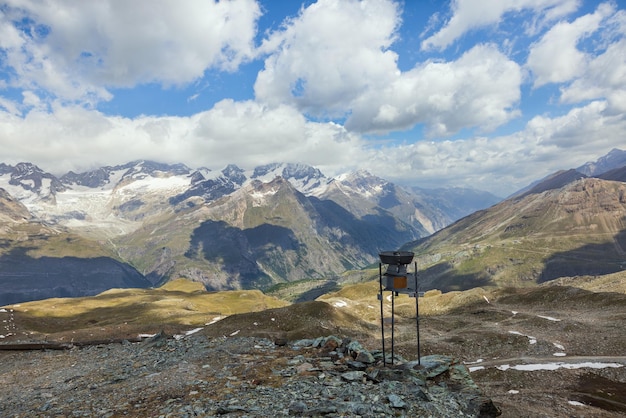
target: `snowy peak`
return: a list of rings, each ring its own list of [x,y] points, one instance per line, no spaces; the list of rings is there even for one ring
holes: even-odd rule
[[[229,165],[225,167],[222,171],[222,173],[226,179],[236,185],[241,186],[247,179],[244,170],[233,164],[229,164]]]
[[[275,177],[281,177],[289,182],[299,191],[307,195],[318,194],[318,188],[325,188],[330,181],[319,169],[304,164],[284,163],[274,163],[256,167],[250,176],[250,179],[266,182],[272,181]]]
[[[21,200],[26,198],[35,199],[54,200],[56,193],[63,191],[67,188],[54,175],[45,172],[35,165],[26,162],[22,162],[13,167],[0,162],[0,186],[13,196]]]
[[[389,182],[381,178],[375,176],[364,170],[360,170],[355,172],[345,174],[337,177],[336,180],[339,184],[340,188],[344,190],[348,190],[352,193],[361,194],[363,197],[370,198],[378,196],[391,184]]]
[[[135,180],[142,180],[149,177],[161,178],[175,176],[187,176],[191,171],[188,167],[183,164],[177,164],[171,165],[144,160],[140,160],[121,165],[103,167],[95,170],[77,174],[71,171],[60,178],[62,183],[71,187],[75,185],[93,188],[113,188],[120,184],[127,184]]]

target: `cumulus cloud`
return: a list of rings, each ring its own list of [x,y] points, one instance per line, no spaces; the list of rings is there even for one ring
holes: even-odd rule
[[[468,127],[481,126],[482,130],[489,131],[518,115],[515,107],[520,97],[521,71],[517,64],[498,51],[494,45],[478,45],[453,62],[428,61],[403,74],[397,66],[397,54],[388,49],[392,44],[399,21],[397,5],[387,1],[360,2],[356,1],[323,0],[301,11],[298,17],[287,22],[286,26],[266,39],[262,49],[271,55],[265,60],[265,67],[259,74],[255,85],[256,99],[271,105],[289,103],[303,112],[319,116],[349,115],[345,125],[349,130],[364,133],[385,133],[396,130],[409,129],[419,123],[426,124],[431,135],[446,136]]]
[[[258,4],[252,0],[209,1],[189,0],[183,2],[136,0],[130,2],[121,0],[64,2],[60,0],[10,0],[0,11],[0,47],[6,57],[2,66],[16,75],[9,81],[12,86],[30,89],[42,89],[60,99],[93,103],[112,98],[107,88],[116,87],[131,87],[141,83],[161,83],[165,85],[177,85],[190,82],[202,76],[206,70],[213,67],[232,71],[253,54],[253,39],[256,34],[256,22],[261,13]]]
[[[383,89],[365,94],[356,101],[352,114],[346,123],[347,128],[361,131],[386,132],[399,129],[407,129],[418,123],[426,124],[430,136],[446,136],[468,127],[480,126],[482,131],[489,131],[506,122],[520,113],[515,107],[520,99],[520,87],[522,80],[522,73],[519,65],[509,59],[493,45],[477,45],[462,56],[457,61],[449,62],[431,61],[421,64],[412,70],[397,76],[394,81]]]
[[[626,130],[626,120],[619,116],[606,116],[606,102],[595,101],[581,108],[575,108],[563,116],[552,118],[541,116],[534,117],[523,130],[507,136],[485,137],[480,136],[462,139],[441,141],[423,141],[391,147],[382,147],[370,150],[369,170],[383,177],[402,184],[418,184],[423,187],[439,187],[450,185],[488,190],[500,196],[505,197],[539,179],[560,169],[575,168],[595,158],[589,157],[597,154],[597,149],[610,149],[623,142],[623,134]]]
[[[285,26],[272,34],[263,42],[260,51],[269,55],[265,60],[265,67],[258,75],[254,88],[257,100],[273,105],[284,103],[290,104],[307,113],[318,116],[340,116],[349,111],[352,101],[368,90],[388,84],[397,72],[397,54],[389,49],[395,38],[400,19],[398,4],[385,0],[360,1],[354,0],[321,0],[300,11],[298,16],[285,22]]]
[[[579,76],[585,72],[591,58],[589,54],[582,51],[577,47],[579,42],[596,31],[603,20],[614,12],[613,7],[607,4],[600,5],[595,13],[583,16],[571,22],[559,22],[554,26],[535,44],[531,46],[529,56],[526,64],[535,77],[534,86],[538,87],[548,83],[559,83],[569,81]]]
[[[307,121],[296,109],[286,106],[270,108],[252,101],[236,102],[229,99],[218,103],[212,109],[187,117],[142,116],[133,119],[106,115],[80,106],[53,105],[53,112],[32,110],[22,117],[0,111],[0,146],[3,150],[3,162],[15,164],[28,154],[30,160],[55,173],[93,169],[100,166],[120,164],[137,159],[150,159],[171,163],[184,162],[192,167],[205,166],[214,169],[221,169],[227,164],[235,162],[246,169],[273,162],[305,162],[335,173],[363,159],[363,141],[359,136],[346,131],[344,127],[333,123],[319,123]]]
[[[532,33],[536,28],[563,17],[576,10],[579,6],[580,0],[452,0],[452,15],[442,28],[437,32],[423,41],[421,47],[425,50],[439,50],[444,49],[468,32],[483,27],[498,24],[506,13],[516,13],[526,9],[533,11],[533,23],[527,27]]]

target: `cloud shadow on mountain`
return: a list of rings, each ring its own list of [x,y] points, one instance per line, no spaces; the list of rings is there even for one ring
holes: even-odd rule
[[[599,244],[588,244],[572,250],[554,254],[547,260],[541,273],[537,279],[537,283],[544,283],[562,277],[571,277],[587,275],[591,276],[602,275],[618,272],[626,269],[626,229],[619,232],[613,239],[615,241]]]
[[[22,302],[57,297],[69,297],[92,296],[112,288],[145,288],[151,286],[150,282],[140,273],[129,265],[108,257],[81,258],[77,257],[32,257],[27,253],[34,248],[18,247],[0,256],[0,306]]]
[[[286,270],[280,259],[285,257],[284,254],[288,251],[298,251],[301,245],[291,230],[277,225],[263,224],[253,228],[243,229],[231,226],[223,221],[206,220],[194,230],[191,236],[189,248],[185,254],[186,258],[203,258],[208,261],[221,264],[224,271],[234,276],[238,276],[241,283],[245,288],[247,283],[258,282],[268,278],[267,274],[260,269],[257,261],[271,265],[274,270]]]
[[[437,289],[443,292],[458,291],[468,290],[477,287],[494,286],[495,284],[487,273],[474,274],[470,273],[466,274],[459,274],[455,269],[453,265],[449,263],[440,263],[423,270],[418,270],[418,285],[419,291],[425,291],[433,289]]]
[[[419,237],[418,232],[406,224],[401,223],[390,213],[379,208],[375,214],[368,214],[359,218],[332,200],[323,200],[310,196],[309,199],[327,227],[340,229],[346,232],[336,239],[337,246],[357,246],[370,255],[376,255],[381,251],[397,249],[406,242],[414,240]]]

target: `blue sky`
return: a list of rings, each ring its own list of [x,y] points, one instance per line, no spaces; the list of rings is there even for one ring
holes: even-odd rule
[[[145,159],[219,170],[231,162],[245,169],[272,162],[296,162],[314,165],[330,176],[361,169],[402,184],[426,187],[470,186],[505,196],[556,170],[573,168],[626,145],[626,13],[623,2],[611,1],[557,0],[472,0],[440,1],[342,0],[296,1],[246,0],[124,1],[70,2],[59,0],[10,0],[0,2],[0,162],[11,164],[26,160],[56,174]]]

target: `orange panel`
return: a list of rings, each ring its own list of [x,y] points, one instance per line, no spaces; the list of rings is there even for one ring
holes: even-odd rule
[[[393,284],[394,289],[402,289],[407,288],[407,278],[406,276],[403,276],[399,277],[394,277]]]

